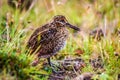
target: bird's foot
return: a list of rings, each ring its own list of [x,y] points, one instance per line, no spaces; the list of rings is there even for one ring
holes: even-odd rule
[[[64,73],[66,71],[62,70],[62,68],[61,67],[55,64],[51,63],[51,68],[53,72],[53,73],[58,74]]]
[[[52,67],[52,72],[56,74],[61,74],[66,72],[64,71],[56,70],[53,68]]]

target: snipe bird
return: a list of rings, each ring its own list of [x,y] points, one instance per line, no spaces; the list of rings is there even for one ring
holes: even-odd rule
[[[29,39],[28,44],[27,44],[30,49],[31,49],[31,53],[35,53],[34,52],[37,54],[38,58],[47,58],[49,65],[52,66],[51,62],[50,61],[50,57],[56,54],[65,46],[67,38],[68,38],[69,32],[68,34],[68,29],[67,29],[68,27],[78,31],[80,31],[80,29],[78,27],[74,26],[68,22],[66,18],[62,15],[56,15],[58,16],[54,16],[52,20],[48,23],[44,25],[43,26],[36,29],[33,33]],[[36,65],[36,61],[35,63],[32,64]]]

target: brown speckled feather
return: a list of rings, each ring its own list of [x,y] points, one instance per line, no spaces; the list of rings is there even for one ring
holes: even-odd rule
[[[40,40],[39,40],[41,37],[41,33],[42,33],[49,28],[49,24],[47,24],[43,26],[36,29],[33,33],[29,39],[28,43],[27,44],[28,47],[32,50],[31,53],[33,53],[40,45]]]

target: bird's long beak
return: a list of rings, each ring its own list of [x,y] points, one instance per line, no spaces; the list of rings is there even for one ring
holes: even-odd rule
[[[67,26],[77,31],[81,31],[80,30],[78,27],[74,26],[69,23],[66,23],[66,27]]]

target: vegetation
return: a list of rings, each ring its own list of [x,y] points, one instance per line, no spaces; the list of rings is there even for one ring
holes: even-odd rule
[[[66,46],[59,54],[54,57],[52,61],[56,63],[59,61],[64,61],[64,59],[68,57],[71,58],[80,58],[85,61],[84,62],[85,64],[80,73],[76,73],[78,76],[83,73],[85,72],[89,72],[94,74],[93,79],[106,80],[117,80],[119,75],[119,79],[120,77],[120,1],[118,0],[38,0],[36,1],[34,6],[33,6],[27,10],[22,10],[17,7],[13,8],[11,7],[7,4],[7,0],[1,1],[0,2],[0,79],[5,80],[17,80],[15,79],[22,80],[28,80],[26,79],[35,80],[47,80],[52,73],[51,69],[49,66],[45,67],[44,64],[46,63],[46,59],[40,60],[40,64],[34,67],[31,64],[37,56],[35,54],[31,55],[28,53],[29,51],[26,47],[26,43],[34,29],[41,26],[45,24],[52,19],[53,16],[61,14],[62,15],[66,16],[69,22],[73,23],[73,24],[78,26],[81,30],[82,31],[78,33],[70,30],[70,35]],[[99,31],[95,33],[93,30],[98,30],[101,29],[103,35],[99,37]],[[100,62],[100,65],[94,66],[95,65],[94,61],[98,59],[99,57],[101,61],[97,63],[99,64]],[[12,0],[16,2],[14,4],[18,4],[17,0]],[[91,35],[89,34],[92,33]]]

